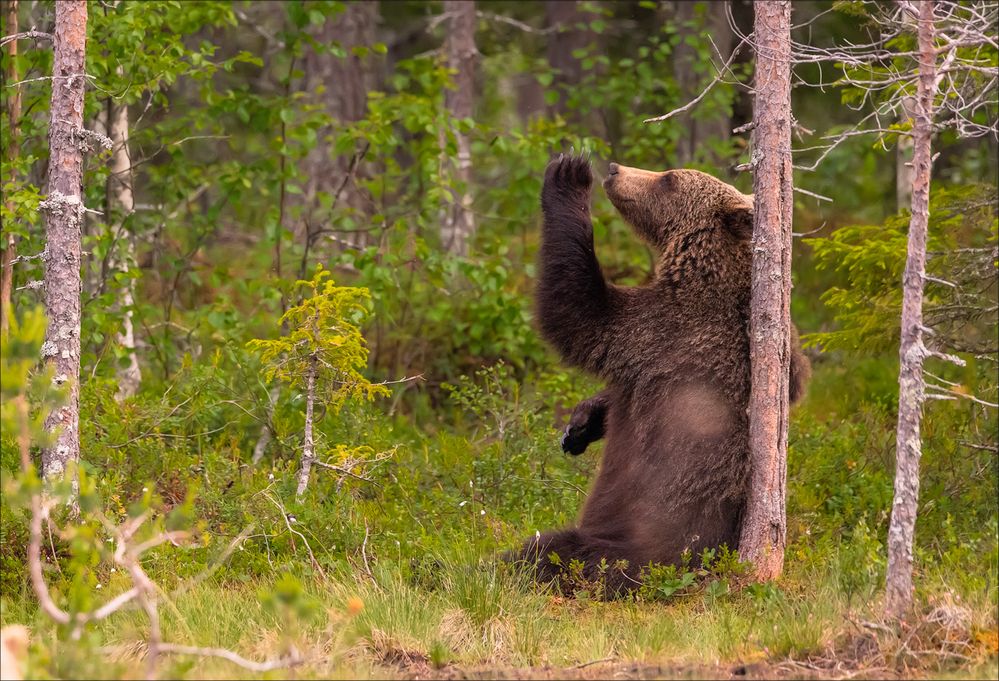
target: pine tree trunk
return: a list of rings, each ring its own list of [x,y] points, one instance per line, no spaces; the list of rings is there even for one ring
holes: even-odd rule
[[[755,0],[756,63],[753,155],[757,160],[754,176],[755,193],[750,338],[752,384],[750,399],[750,485],[740,543],[740,556],[753,563],[758,580],[776,579],[782,571],[786,534],[785,502],[790,346],[790,269],[793,201],[792,190],[790,75],[790,2],[786,0]]]
[[[134,212],[134,196],[132,186],[132,170],[128,146],[129,128],[128,107],[125,103],[112,104],[109,117],[108,135],[113,143],[113,152],[111,162],[111,174],[108,180],[108,206],[120,210],[123,225]],[[118,336],[118,343],[128,354],[127,364],[117,367],[116,374],[118,388],[116,399],[120,401],[135,395],[141,381],[141,372],[136,351],[133,317],[135,280],[128,278],[121,292],[121,299],[117,306],[124,311],[121,331]],[[115,246],[117,252],[111,266],[112,271],[126,271],[135,263],[135,245],[132,230],[122,226]]]
[[[455,71],[453,78],[454,89],[445,93],[445,104],[451,116],[458,120],[472,117],[474,103],[476,58],[475,33],[477,20],[475,2],[470,0],[444,0],[444,12],[451,15],[445,47],[449,68]],[[441,242],[449,252],[459,255],[467,255],[469,242],[475,231],[475,223],[469,191],[472,173],[472,163],[469,137],[455,129],[457,159],[451,164],[454,168],[453,179],[458,186],[454,193],[453,203],[446,212],[442,225]]]
[[[13,232],[8,231],[0,245],[0,334],[6,334],[9,326],[9,318],[12,311],[11,300],[13,277],[13,263],[16,252],[16,242]],[[11,176],[8,181],[16,182],[17,176],[14,164],[20,154],[19,145],[19,128],[21,113],[21,99],[20,86],[14,86],[9,101],[9,119],[8,132],[9,136],[8,159]],[[12,40],[8,45],[8,61],[4,80],[6,84],[16,83],[19,79],[17,64],[18,40]],[[18,0],[8,0],[7,7],[5,36],[19,33],[18,8]],[[12,210],[14,206],[8,201],[8,208]],[[8,230],[13,225],[7,225]]]
[[[306,394],[306,412],[304,428],[303,449],[296,494],[296,499],[301,499],[307,488],[309,481],[311,469],[315,459],[315,451],[313,433],[314,408],[318,360],[314,356],[310,361],[307,377]]]
[[[49,324],[41,354],[54,371],[54,384],[67,387],[67,403],[50,414],[45,423],[46,429],[56,434],[53,444],[42,451],[42,472],[47,479],[61,477],[69,463],[79,461],[79,397],[81,298],[81,229],[84,213],[82,190],[83,153],[85,146],[83,131],[84,94],[86,81],[84,73],[87,23],[87,0],[63,0],[55,4],[54,53],[49,138],[50,148],[47,198],[41,205],[45,218],[46,247],[45,268],[45,304]]]
[[[934,12],[934,0],[925,0],[919,4],[918,38],[919,66],[913,128],[913,168],[910,219],[906,265],[903,277],[899,386],[899,401],[896,443],[896,468],[893,505],[888,537],[888,563],[886,577],[886,614],[900,619],[911,610],[913,601],[913,541],[919,493],[919,463],[921,455],[920,429],[925,386],[923,375],[923,363],[926,353],[922,335],[922,309],[932,163],[933,110],[936,91],[936,66]]]

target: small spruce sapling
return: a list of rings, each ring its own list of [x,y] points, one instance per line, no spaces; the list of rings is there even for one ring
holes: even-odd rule
[[[306,395],[306,409],[301,460],[296,495],[299,500],[307,489],[312,466],[317,463],[314,433],[316,399],[322,399],[328,412],[337,413],[347,400],[355,398],[373,399],[377,395],[389,393],[384,385],[370,383],[361,373],[367,362],[368,350],[359,325],[367,311],[365,304],[370,297],[366,288],[336,286],[329,271],[320,267],[311,281],[297,281],[295,287],[303,290],[305,295],[300,303],[288,309],[279,322],[288,332],[276,340],[255,339],[249,342],[247,347],[258,352],[266,367],[267,380],[279,380],[304,390]]]

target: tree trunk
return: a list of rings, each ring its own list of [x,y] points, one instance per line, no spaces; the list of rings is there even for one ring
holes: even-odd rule
[[[888,536],[888,563],[886,577],[886,613],[892,617],[902,617],[911,610],[913,595],[913,541],[919,490],[919,462],[921,454],[920,426],[924,396],[923,360],[927,354],[922,335],[922,307],[929,212],[929,198],[932,163],[931,147],[933,130],[934,97],[937,92],[934,11],[934,0],[925,0],[919,4],[918,38],[919,62],[913,133],[913,167],[911,208],[906,265],[903,277],[899,386],[899,403],[896,442],[896,469],[893,506]]]
[[[723,59],[728,57],[732,47],[732,32],[728,22],[726,9],[727,1],[715,1],[703,3],[681,1],[674,3],[674,18],[681,36],[704,34],[710,34],[721,53]],[[728,140],[732,130],[731,117],[719,111],[705,119],[703,113],[687,113],[676,116],[677,124],[685,130],[676,147],[676,166],[688,166],[708,139]],[[696,98],[713,74],[709,73],[698,73],[695,67],[699,60],[696,49],[682,40],[674,50],[673,61],[674,73],[680,92],[679,102],[687,102]],[[698,21],[699,5],[705,5],[702,20]]]
[[[790,0],[756,0],[755,9],[756,63],[753,154],[756,159],[754,178],[755,191],[750,337],[752,385],[750,399],[750,483],[740,543],[740,556],[753,563],[758,580],[778,578],[782,570],[786,535],[785,501],[790,349],[790,271],[793,197],[792,192],[790,73]]]
[[[84,212],[82,193],[83,152],[87,145],[83,130],[84,95],[86,81],[84,73],[87,23],[87,0],[64,0],[55,4],[54,53],[49,138],[50,149],[47,198],[41,205],[45,218],[46,244],[45,271],[45,301],[48,323],[42,355],[54,372],[53,382],[68,389],[67,400],[64,405],[50,414],[45,423],[46,429],[55,434],[54,443],[42,451],[42,472],[46,479],[61,477],[68,464],[79,460],[79,402],[81,291],[81,228]]]
[[[307,50],[303,58],[304,86],[308,93],[318,93],[315,100],[322,104],[333,120],[334,126],[356,122],[366,116],[368,92],[376,88],[379,80],[378,58],[372,51],[363,57],[351,53],[354,47],[370,47],[376,42],[379,2],[347,2],[340,13],[328,19],[313,31],[315,39],[321,44],[337,43],[348,53],[343,57]],[[306,217],[319,208],[317,193],[324,192],[331,195],[340,192],[337,204],[363,216],[366,209],[366,201],[355,180],[366,176],[364,164],[343,156],[336,156],[322,134],[320,140],[306,157],[304,168],[306,175],[305,191]],[[359,231],[340,235],[341,242],[351,247],[362,248],[367,244],[367,232]],[[324,214],[315,218],[320,222],[328,221],[328,216]],[[344,181],[349,172],[354,174],[354,180]],[[364,220],[358,218],[357,223],[363,227]],[[298,233],[295,240],[301,240],[303,235]]]
[[[268,391],[268,400],[265,421],[261,426],[259,435],[253,451],[251,462],[254,465],[258,465],[266,453],[268,447],[273,438],[272,426],[274,414],[279,396],[279,389],[276,385]]]
[[[116,105],[110,102],[108,134],[113,144],[110,174],[107,187],[109,214],[109,223],[115,207],[121,212],[121,224],[114,248],[118,251],[111,262],[110,269],[126,271],[135,263],[135,252],[134,235],[126,223],[134,211],[133,178],[128,143],[129,132],[128,105],[121,103]],[[128,363],[115,369],[118,386],[116,400],[121,401],[135,395],[141,380],[141,372],[136,351],[133,318],[134,296],[134,280],[127,277],[118,306],[124,313],[121,331],[118,336],[119,346],[128,352]]]
[[[475,33],[477,20],[475,2],[470,0],[444,0],[444,12],[450,14],[449,29],[445,45],[448,67],[454,71],[453,89],[445,93],[445,105],[453,118],[459,120],[472,117],[474,103],[476,56]],[[472,163],[469,137],[455,128],[457,152],[452,179],[458,186],[452,190],[453,202],[447,210],[442,224],[441,235],[442,244],[449,252],[459,255],[467,255],[469,242],[475,231],[475,222],[471,207],[471,196],[469,190],[472,172]]]
[[[579,7],[577,0],[545,0],[546,23],[547,27],[557,27],[554,33],[548,37],[547,48],[547,59],[549,64],[556,72],[552,87],[559,93],[559,99],[549,107],[551,114],[567,115],[568,111],[564,92],[566,88],[577,86],[582,79],[582,67],[579,59],[572,55],[574,51],[584,49],[589,45],[594,36],[592,32],[578,27],[579,23],[586,21],[587,16]]]
[[[8,231],[0,245],[0,334],[6,334],[9,327],[9,317],[12,311],[11,300],[13,277],[13,263],[16,251],[16,241],[12,231]],[[19,127],[21,112],[21,99],[20,86],[14,86],[9,101],[9,128],[8,160],[11,174],[10,181],[16,184],[17,172],[14,165],[20,153],[19,146]],[[19,81],[17,64],[18,40],[12,40],[8,45],[8,60],[5,83],[11,84]],[[19,32],[18,9],[18,0],[8,0],[7,7],[5,35],[13,35]],[[13,205],[8,201],[8,209],[13,210]]]
[[[296,498],[300,500],[306,491],[309,481],[311,469],[315,459],[315,451],[313,435],[314,408],[318,359],[314,355],[310,361],[307,377],[306,394],[306,412],[304,428],[303,450],[300,470],[298,476],[298,482],[296,494]]]

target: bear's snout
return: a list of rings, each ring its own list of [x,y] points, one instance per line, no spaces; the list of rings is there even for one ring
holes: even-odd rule
[[[613,162],[609,164],[608,174],[612,176],[617,174],[619,170],[619,165]]]

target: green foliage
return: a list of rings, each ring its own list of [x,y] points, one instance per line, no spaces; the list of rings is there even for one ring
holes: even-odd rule
[[[532,309],[542,172],[551,155],[572,147],[592,153],[598,179],[609,160],[655,169],[673,167],[681,144],[699,122],[745,118],[748,101],[721,82],[688,115],[653,125],[641,121],[684,104],[675,62],[687,52],[696,92],[714,76],[706,3],[681,25],[662,3],[583,3],[581,25],[594,42],[572,54],[582,79],[566,85],[545,58],[553,34],[528,32],[496,14],[544,31],[543,3],[483,3],[475,40],[479,54],[474,115],[458,120],[446,106],[455,75],[440,57],[442,30],[427,32],[438,5],[384,2],[378,30],[387,42],[348,48],[329,38],[346,4],[313,0],[302,3],[178,2],[92,4],[89,23],[87,127],[111,104],[128,104],[136,211],[107,210],[108,154],[87,157],[84,182],[88,215],[85,226],[80,521],[57,516],[44,564],[57,604],[75,611],[99,604],[129,587],[110,555],[109,527],[147,513],[147,531],[185,530],[191,542],[152,548],[142,564],[167,594],[161,604],[166,641],[231,647],[252,658],[309,652],[296,677],[373,676],[411,664],[570,667],[595,658],[765,661],[828,653],[851,621],[876,618],[891,500],[897,372],[894,358],[908,216],[895,214],[894,151],[860,138],[843,143],[799,183],[836,199],[831,206],[798,199],[795,230],[808,233],[828,222],[832,235],[795,244],[794,314],[814,352],[815,375],[804,403],[792,412],[788,479],[789,541],[785,578],[777,585],[746,585],[737,554],[722,547],[673,566],[635,566],[643,582],[633,599],[607,603],[603,579],[585,579],[579,562],[563,565],[577,598],[562,599],[506,569],[495,557],[541,530],[573,523],[599,461],[599,442],[578,458],[562,455],[557,440],[569,409],[602,386],[563,367],[537,336]],[[48,373],[36,366],[45,321],[31,310],[41,299],[43,236],[37,207],[44,179],[51,51],[42,42],[17,57],[24,99],[19,158],[9,160],[10,126],[0,126],[3,157],[2,239],[16,234],[15,321],[3,345],[1,466],[8,486],[0,503],[0,620],[32,624],[31,669],[34,677],[135,677],[147,629],[140,611],[124,611],[89,628],[78,642],[40,614],[25,577],[25,499],[38,480],[20,476],[19,423],[26,403],[33,457],[44,436],[40,423],[54,402]],[[922,604],[953,598],[974,611],[975,633],[994,631],[999,571],[996,414],[963,398],[927,408],[916,553]],[[927,283],[927,319],[941,348],[958,347],[969,367],[933,369],[956,390],[994,402],[994,262],[973,265],[996,244],[995,196],[973,184],[994,174],[995,150],[943,134],[932,196],[930,275],[981,291],[973,297],[934,280]],[[597,253],[608,277],[622,284],[642,283],[653,267],[651,256],[597,186],[592,207]],[[315,436],[322,459],[342,474],[316,476],[309,496],[293,502],[310,361],[319,371]],[[796,89],[795,118],[824,136],[853,125],[852,92]],[[332,115],[345,81],[305,78],[313,66],[369,66],[380,75],[359,117]],[[477,226],[468,257],[446,253],[440,242],[441,215],[463,194],[470,195]],[[128,311],[135,322],[144,385],[133,399],[116,401],[115,369],[126,358],[116,340]],[[863,40],[863,6],[842,2],[810,27],[817,39]],[[690,165],[723,176],[745,149],[743,137],[725,135],[701,140]],[[161,677],[228,677],[238,673],[225,661],[178,658],[163,662]],[[52,3],[21,3],[22,26],[50,24]],[[470,139],[472,172],[466,183],[452,170],[460,134]],[[250,462],[265,423],[273,437],[263,461]],[[137,237],[134,263],[118,258],[125,235]],[[316,155],[333,164],[332,177],[313,177]],[[135,285],[135,305],[121,308],[121,291]],[[977,647],[960,654],[992,661]],[[0,90],[5,112],[13,87]]]
[[[376,395],[388,393],[384,386],[372,384],[361,373],[367,362],[368,351],[359,326],[364,314],[368,293],[366,289],[336,286],[329,271],[320,267],[311,281],[296,281],[296,287],[306,290],[302,301],[288,309],[278,322],[288,331],[281,338],[273,340],[254,339],[249,342],[247,347],[258,352],[266,368],[266,375],[269,380],[279,379],[299,388],[305,386],[306,375],[314,370],[319,394],[334,412],[351,398],[373,399]]]
[[[901,284],[906,255],[908,212],[904,211],[880,225],[861,225],[841,228],[827,238],[808,239],[807,243],[813,248],[818,270],[830,269],[846,277],[846,285],[830,287],[822,296],[822,300],[833,312],[839,328],[834,331],[810,334],[804,338],[806,345],[820,345],[828,350],[843,349],[879,353],[897,345],[902,293]],[[934,307],[955,302],[951,290],[956,282],[946,283],[954,270],[954,262],[945,257],[954,250],[981,247],[996,243],[998,219],[994,209],[995,197],[994,189],[984,186],[935,190],[931,198],[928,249],[931,255],[927,269],[932,278],[927,281],[925,305],[932,320]],[[981,322],[988,324],[987,316]]]

